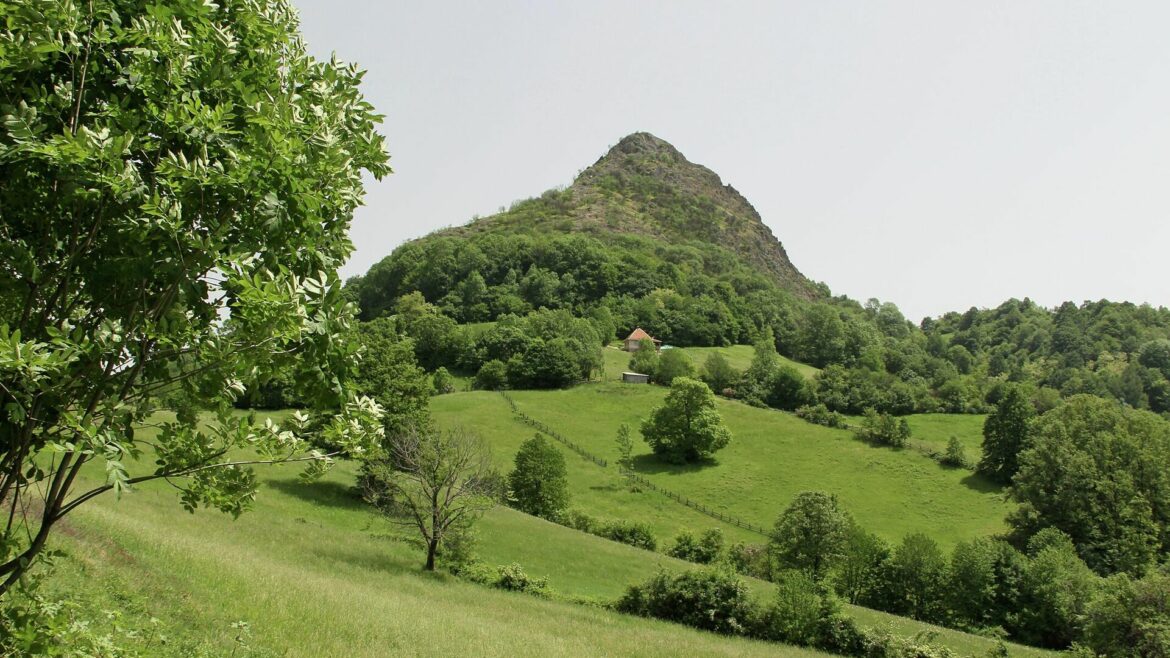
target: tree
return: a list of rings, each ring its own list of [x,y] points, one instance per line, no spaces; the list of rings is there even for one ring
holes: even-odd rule
[[[352,312],[335,271],[352,250],[347,227],[363,195],[363,171],[378,178],[390,172],[376,114],[358,90],[362,74],[356,67],[313,60],[297,34],[296,11],[285,2],[151,5],[117,0],[56,4],[14,0],[0,7],[0,90],[0,391],[0,503],[5,509],[0,547],[0,597],[25,573],[62,517],[102,492],[165,476],[181,488],[184,507],[209,505],[237,515],[249,506],[257,485],[248,463],[311,459],[318,472],[323,454],[306,454],[301,421],[257,426],[229,412],[234,397],[269,370],[289,369],[307,406],[342,410],[326,426],[331,441],[358,451],[376,436],[377,406],[351,398],[345,386],[357,346],[345,335]],[[180,412],[156,434],[149,469],[135,474],[142,445],[132,429],[164,403]],[[109,483],[77,492],[78,471],[93,461],[105,466]],[[215,411],[217,422],[197,424],[192,399]],[[227,454],[237,447],[259,448],[258,457],[233,460]]]
[[[658,383],[668,386],[678,377],[694,377],[694,366],[690,359],[681,350],[670,349],[664,351],[659,360],[654,379]]]
[[[1098,654],[1126,658],[1142,658],[1152,656],[1165,656],[1170,645],[1170,625],[1167,621],[1167,612],[1170,608],[1170,575],[1163,570],[1155,570],[1138,581],[1123,574],[1106,579],[1100,593],[1087,607],[1085,625],[1085,644]]]
[[[769,549],[776,567],[784,569],[795,569],[807,572],[813,578],[819,580],[825,576],[830,566],[843,554],[852,524],[851,516],[839,508],[836,496],[821,491],[805,491],[798,494],[793,501],[778,518],[771,534]]]
[[[837,560],[834,569],[834,585],[837,592],[852,604],[873,605],[880,590],[880,577],[882,564],[889,556],[890,550],[887,544],[879,537],[854,524],[850,528],[840,556]]]
[[[1022,388],[1013,386],[1008,389],[984,424],[982,449],[983,455],[976,470],[988,478],[1001,483],[1010,483],[1019,468],[1018,461],[1019,455],[1028,445],[1031,422],[1036,413]]]
[[[641,433],[656,454],[673,463],[685,463],[697,461],[726,446],[731,439],[731,432],[724,426],[722,418],[716,409],[714,396],[704,383],[690,378],[681,377],[674,380],[662,406],[656,408],[641,426]]]
[[[479,370],[474,381],[475,388],[482,390],[501,390],[505,388],[507,383],[507,367],[502,361],[493,359],[484,363]]]
[[[432,382],[434,393],[438,395],[450,393],[454,392],[455,388],[455,379],[445,367],[440,367],[433,373]]]
[[[508,477],[511,498],[516,508],[529,514],[552,520],[557,520],[567,507],[569,502],[567,471],[564,458],[560,451],[538,433],[521,445],[515,458],[515,467]]]
[[[633,444],[628,424],[622,423],[619,427],[617,434],[616,441],[619,456],[618,465],[628,470],[632,468],[632,450]]]
[[[428,406],[432,388],[430,378],[416,363],[411,339],[399,336],[392,321],[387,318],[381,318],[358,325],[357,337],[363,351],[352,380],[357,391],[374,399],[384,410],[382,420],[386,436],[394,436],[412,427],[426,424],[429,419]]]
[[[491,479],[491,455],[486,443],[477,436],[460,429],[442,431],[424,428],[412,428],[389,438],[388,451],[369,468],[376,475],[368,481],[366,495],[368,500],[378,501],[378,507],[394,521],[412,526],[418,530],[426,546],[425,570],[434,571],[437,551],[450,533],[463,528],[493,506]]]
[[[968,461],[963,444],[956,435],[951,435],[948,441],[944,454],[941,459],[941,464],[956,468],[963,468],[968,465]]]
[[[629,365],[630,369],[634,372],[650,375],[651,379],[657,380],[659,362],[659,355],[657,349],[652,340],[648,339],[642,339],[639,344],[639,349],[633,355],[630,360]]]
[[[906,535],[885,564],[885,584],[889,599],[884,609],[897,614],[904,614],[923,621],[934,622],[942,621],[947,573],[947,562],[936,542],[928,536],[920,533]]]
[[[1077,395],[1037,419],[1031,432],[1030,448],[1023,452],[1010,494],[1021,505],[1007,519],[1021,543],[1046,528],[1056,528],[1070,536],[1080,557],[1096,572],[1105,575],[1118,572],[1141,574],[1156,557],[1170,548],[1170,509],[1164,501],[1170,500],[1170,423],[1150,412],[1123,408],[1118,403],[1087,395]]]
[[[720,393],[734,386],[741,374],[730,366],[729,362],[719,352],[713,352],[706,359],[703,369],[703,381],[715,392]]]

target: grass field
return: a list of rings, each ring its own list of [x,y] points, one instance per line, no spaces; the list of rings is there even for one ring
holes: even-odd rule
[[[754,524],[768,527],[798,491],[817,489],[834,493],[861,524],[893,542],[912,532],[924,532],[936,538],[946,550],[958,541],[1003,531],[1003,518],[1010,508],[998,488],[962,469],[947,469],[915,451],[878,448],[854,440],[849,432],[809,424],[791,415],[719,399],[718,406],[735,438],[707,464],[678,467],[659,463],[640,440],[635,444],[635,469],[656,484]],[[560,391],[519,391],[510,393],[524,411],[611,462],[618,457],[614,440],[619,424],[626,423],[635,429],[665,395],[666,388],[603,382]],[[718,522],[651,492],[629,493],[613,466],[604,469],[566,451],[573,503],[597,515],[646,519],[661,537],[672,537],[679,529],[717,526]],[[481,392],[437,397],[431,405],[435,416],[442,424],[462,424],[480,431],[494,445],[497,463],[506,468],[520,443],[534,431],[512,420],[506,402],[497,394]],[[759,537],[725,524],[724,531],[733,538],[759,542]]]
[[[811,656],[820,654],[790,647],[715,636],[674,625],[620,615],[599,608],[508,593],[458,581],[447,575],[421,573],[422,548],[401,529],[371,512],[350,494],[355,468],[343,462],[318,483],[304,484],[290,468],[261,470],[262,489],[254,509],[237,520],[214,512],[183,513],[174,490],[161,483],[143,486],[124,498],[102,497],[76,512],[52,543],[65,554],[51,583],[55,590],[80,592],[94,619],[104,619],[106,610],[125,610],[118,623],[126,628],[150,627],[149,618],[160,619],[158,630],[169,635],[169,655],[368,656],[728,655]],[[495,508],[478,524],[479,555],[490,563],[520,562],[530,574],[546,577],[560,595],[611,601],[629,584],[643,580],[660,567],[685,570],[693,565],[570,530],[505,508]],[[858,608],[849,609],[865,625],[890,627],[907,636],[929,629],[938,632],[937,641],[966,654],[983,655],[993,644],[988,640]],[[237,621],[250,623],[249,653],[236,646]],[[749,584],[757,596],[769,596],[772,585],[754,580]],[[1045,655],[1019,647],[1012,655]]]

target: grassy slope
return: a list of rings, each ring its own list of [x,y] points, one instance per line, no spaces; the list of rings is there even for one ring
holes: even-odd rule
[[[342,463],[321,482],[302,484],[288,468],[262,471],[263,487],[255,509],[237,520],[212,512],[182,513],[173,491],[163,485],[148,485],[119,500],[106,496],[81,509],[53,542],[66,553],[53,586],[84,592],[91,609],[127,609],[129,626],[153,616],[159,618],[177,650],[200,648],[214,655],[225,654],[233,643],[232,621],[248,620],[255,634],[250,643],[262,655],[310,656],[453,655],[735,655],[810,656],[818,654],[784,646],[719,637],[677,626],[615,614],[599,609],[507,593],[420,572],[421,548],[401,529],[386,523],[349,495],[354,466]],[[685,570],[693,565],[584,534],[499,507],[478,524],[480,555],[490,563],[520,562],[532,574],[546,577],[560,594],[610,600],[660,567]],[[984,654],[991,645],[988,640],[860,608],[850,610],[865,625],[890,627],[905,635],[934,630],[939,641],[963,653]],[[769,596],[771,584],[751,580],[757,596]],[[1045,655],[1038,651],[1014,647],[1013,655]]]
[[[833,492],[864,526],[893,542],[912,532],[926,532],[947,549],[960,540],[999,532],[1008,507],[997,489],[966,471],[943,468],[915,451],[876,448],[853,440],[850,433],[809,424],[790,415],[721,399],[718,406],[735,438],[710,464],[684,467],[665,466],[650,456],[644,443],[635,442],[636,469],[657,484],[766,528],[798,491],[817,489]],[[522,409],[603,458],[616,459],[614,437],[621,422],[635,428],[666,395],[662,387],[600,383],[552,392],[522,391],[511,393]],[[712,527],[720,523],[656,494],[626,492],[614,467],[603,469],[570,453],[568,463],[574,503],[596,515],[647,519],[662,539],[672,537],[679,529]],[[432,404],[436,418],[444,424],[464,424],[483,433],[495,445],[497,462],[505,469],[519,444],[533,431],[513,421],[501,397],[484,391],[437,397]],[[758,541],[759,537],[726,525],[725,532],[735,539]]]
[[[499,591],[420,571],[421,550],[347,494],[353,468],[343,465],[321,482],[306,486],[288,470],[269,470],[256,509],[235,521],[214,512],[182,513],[173,491],[163,486],[147,486],[120,501],[104,497],[80,510],[53,542],[66,553],[52,587],[82,592],[91,610],[125,609],[127,626],[143,625],[152,616],[159,619],[177,654],[199,649],[213,655],[228,655],[234,643],[233,621],[250,622],[256,655],[305,656],[372,656],[729,655],[814,656],[819,654],[785,646],[720,637],[669,624],[625,616],[595,608]],[[630,559],[650,554],[555,526],[505,509],[496,509],[483,521],[480,532],[497,540],[484,543],[486,558],[498,562],[522,561],[532,573],[549,573],[554,586],[570,592],[610,597],[619,585],[600,589],[592,584],[610,578],[633,582],[654,570],[656,561]]]

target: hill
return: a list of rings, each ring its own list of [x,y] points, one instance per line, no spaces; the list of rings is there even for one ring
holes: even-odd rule
[[[582,171],[570,186],[559,194],[560,211],[536,216],[533,223],[524,227],[525,213],[506,212],[474,221],[466,226],[450,229],[444,234],[457,235],[516,229],[553,233],[580,232],[596,236],[634,234],[671,244],[705,244],[724,248],[770,276],[775,283],[808,299],[818,297],[815,286],[794,267],[784,248],[747,199],[708,168],[688,161],[677,148],[650,133],[640,132],[624,137],[593,165]]]
[[[112,620],[110,628],[140,632],[137,638],[122,637],[128,647],[142,649],[146,655],[359,656],[421,656],[698,655],[810,657],[824,654],[786,646],[712,635],[681,626],[617,614],[596,607],[505,592],[463,582],[443,574],[422,574],[420,550],[408,532],[387,523],[350,494],[356,467],[344,462],[317,483],[303,483],[288,470],[261,471],[262,488],[253,510],[236,520],[214,512],[180,514],[173,489],[158,481],[121,498],[103,497],[77,511],[52,546],[62,552],[49,594],[74,595],[82,618]],[[490,563],[520,562],[528,573],[548,578],[551,587],[563,597],[609,600],[662,567],[674,570],[694,568],[688,563],[597,538],[507,509],[495,508],[479,523],[479,554]],[[937,641],[965,655],[985,655],[994,641],[852,606],[848,612],[865,625],[894,629],[898,634],[937,633]],[[773,585],[749,579],[749,586],[757,596],[769,596]],[[1011,655],[1042,656],[1045,651],[1013,646]],[[101,480],[100,469],[87,469],[83,478]]]

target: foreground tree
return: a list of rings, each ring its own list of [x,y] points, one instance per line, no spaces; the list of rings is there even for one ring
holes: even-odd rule
[[[658,407],[641,425],[642,435],[656,454],[673,463],[685,463],[697,461],[726,446],[732,437],[716,409],[714,396],[704,382],[680,376],[674,380],[662,406]]]
[[[247,464],[309,458],[318,472],[324,454],[307,452],[303,437],[270,423],[260,426],[229,413],[232,401],[246,386],[277,370],[292,373],[297,396],[313,407],[343,410],[324,426],[329,442],[359,453],[379,430],[375,403],[348,398],[345,382],[357,349],[346,330],[351,313],[335,271],[353,249],[346,231],[363,194],[362,171],[381,177],[389,171],[376,115],[357,89],[362,75],[356,68],[311,59],[298,36],[295,12],[286,2],[172,2],[156,6],[123,0],[59,3],[13,0],[0,5],[0,292],[0,588],[0,597],[23,575],[63,516],[106,490],[124,491],[135,483],[165,477],[180,487],[186,508],[208,505],[237,515],[250,505],[257,484]],[[132,473],[142,446],[133,429],[158,408],[164,395],[178,414],[152,438],[153,465]],[[77,475],[91,461],[107,474],[106,483],[79,492]],[[215,421],[199,425],[187,399],[215,411]],[[259,449],[256,459],[231,460],[227,454],[238,446]],[[298,416],[292,430],[309,425]]]
[[[511,496],[517,509],[530,514],[552,520],[557,520],[568,506],[569,496],[566,465],[563,455],[555,446],[538,433],[521,445],[515,458],[515,466],[508,479]]]
[[[490,450],[478,436],[459,429],[446,431],[415,428],[388,438],[388,452],[368,466],[374,476],[366,480],[365,497],[394,521],[417,529],[426,545],[425,570],[434,571],[436,555],[442,543],[451,533],[464,528],[494,505]]]

